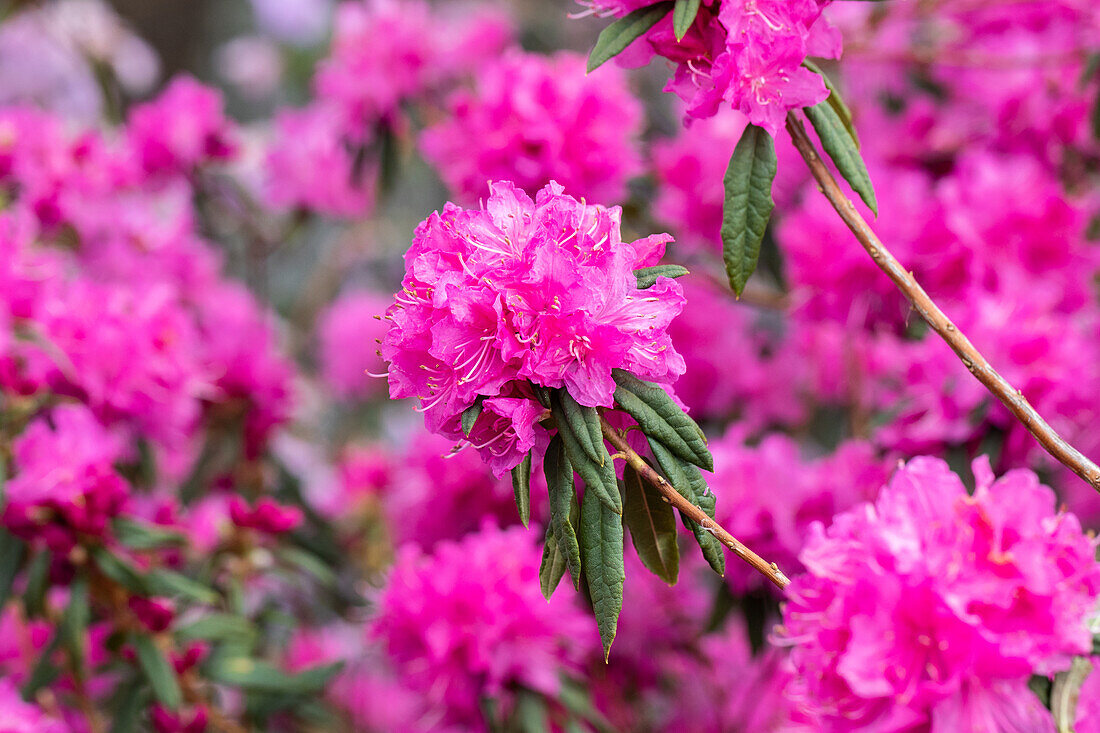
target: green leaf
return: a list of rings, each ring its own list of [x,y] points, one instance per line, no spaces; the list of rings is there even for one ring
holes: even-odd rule
[[[591,437],[591,423],[599,424],[599,413],[593,408],[581,408],[583,417],[577,426],[581,435],[574,429],[566,415],[562,404],[565,393],[560,389],[553,404],[553,412],[569,463],[584,481],[587,491],[597,496],[611,509],[619,515],[622,511],[622,503],[614,467],[601,436],[598,444],[593,444]],[[593,460],[592,453],[603,454],[599,460]]]
[[[58,631],[61,640],[68,652],[74,668],[82,671],[86,653],[86,641],[87,629],[91,618],[87,576],[80,573],[69,586],[70,594],[68,604],[62,616]]]
[[[276,693],[287,695],[312,695],[322,692],[330,680],[342,669],[343,663],[337,663],[311,668],[298,673],[288,673],[263,660],[240,656],[232,656],[217,659],[207,667],[206,671],[212,679],[220,683],[252,691]]]
[[[476,401],[469,407],[464,410],[461,415],[461,426],[463,435],[468,438],[478,418],[483,410],[484,397],[479,395]]]
[[[682,266],[670,264],[638,269],[634,271],[637,281],[637,286],[639,290],[647,289],[653,286],[659,277],[679,278],[690,273],[688,270]]]
[[[540,589],[548,602],[551,598],[566,570],[566,562],[565,557],[561,550],[552,526],[547,526],[544,542],[544,550],[539,571]]]
[[[146,586],[153,595],[173,597],[182,597],[201,604],[212,605],[217,603],[221,597],[213,589],[180,573],[168,569],[158,568],[149,572],[146,577]]]
[[[62,667],[54,657],[61,640],[61,633],[55,633],[47,647],[42,650],[29,677],[22,687],[20,693],[25,700],[32,700],[39,690],[51,684],[60,676]]]
[[[146,550],[172,546],[186,546],[187,538],[181,533],[152,524],[122,517],[112,520],[112,530],[115,537],[123,546],[138,550]]]
[[[700,508],[710,517],[714,517],[716,501],[714,495],[708,491],[706,483],[697,467],[680,459],[657,441],[649,439],[649,444],[658,464],[668,480],[681,495]],[[681,521],[693,534],[705,558],[715,572],[724,576],[725,568],[725,554],[721,542],[713,535],[696,522],[681,514]]]
[[[331,588],[337,587],[340,581],[337,572],[326,562],[315,554],[299,547],[287,546],[277,550],[275,554],[280,561],[288,566],[304,572],[322,585]]]
[[[234,639],[255,639],[257,632],[251,622],[241,616],[225,613],[214,613],[180,627],[176,631],[176,636],[183,641],[222,641]]]
[[[149,682],[155,697],[160,703],[171,710],[177,710],[182,702],[182,695],[174,668],[161,650],[155,643],[153,638],[144,634],[136,634],[131,638],[141,668]]]
[[[833,106],[826,101],[805,109],[806,114],[818,135],[824,149],[831,159],[841,175],[877,217],[878,205],[868,171],[854,140]]]
[[[623,585],[625,578],[623,551],[623,530],[622,517],[613,511],[592,491],[586,490],[581,504],[580,535],[584,571],[607,662],[611,646],[616,635],[617,621],[622,607]]]
[[[143,714],[148,705],[148,695],[144,689],[144,682],[139,678],[135,678],[125,685],[119,685],[110,705],[111,733],[136,733],[140,730],[139,725]]]
[[[701,4],[701,0],[676,0],[674,10],[674,30],[676,35],[677,41],[682,41],[684,37],[694,22]]]
[[[18,538],[4,530],[0,530],[0,611],[4,608],[10,596],[15,577],[21,565],[26,545]]]
[[[550,733],[548,712],[545,701],[541,696],[524,691],[518,697],[514,714],[515,724],[514,730],[524,733]]]
[[[511,470],[512,483],[514,492],[515,501],[520,518],[525,528],[529,527],[530,515],[530,492],[532,453],[529,451],[520,464]]]
[[[49,584],[49,573],[51,562],[51,553],[45,550],[41,550],[32,556],[27,571],[27,580],[23,598],[27,613],[31,617],[43,616],[45,611],[46,594]]]
[[[834,110],[851,137],[857,148],[860,148],[860,141],[854,123],[851,110],[843,100],[835,86],[824,72],[814,63],[807,59],[802,63],[805,67],[820,75],[829,93],[826,101]]]
[[[92,550],[92,556],[101,572],[110,579],[132,592],[144,595],[148,594],[148,586],[143,575],[132,565],[103,547],[97,547]]]
[[[621,369],[613,369],[612,375],[617,385],[614,395],[616,403],[636,420],[645,435],[658,440],[680,457],[709,471],[713,471],[713,459],[706,444],[705,436],[700,428],[671,397],[665,389],[659,385],[644,381]]]
[[[723,243],[723,256],[729,281],[736,294],[740,296],[759,259],[760,247],[774,207],[771,191],[777,168],[774,140],[766,130],[751,124],[745,129],[734,151],[724,180],[725,196],[721,234]]]
[[[600,34],[595,45],[588,58],[587,72],[591,72],[626,49],[634,41],[649,30],[672,11],[674,3],[670,0],[665,0],[636,10],[610,24]]]
[[[678,579],[679,559],[675,515],[671,505],[662,499],[660,492],[628,465],[624,471],[625,498],[623,519],[630,533],[632,543],[644,565],[652,572],[670,585],[674,585]]]
[[[548,488],[550,515],[548,533],[552,535],[558,547],[558,552],[570,573],[575,587],[579,590],[581,571],[580,547],[575,530],[575,515],[579,510],[575,489],[573,468],[568,458],[560,431],[551,441],[544,457],[544,473]],[[549,596],[544,586],[544,595]]]
[[[561,412],[578,443],[584,450],[590,459],[602,465],[608,460],[608,454],[604,441],[598,411],[594,408],[581,405],[563,388],[559,393]]]

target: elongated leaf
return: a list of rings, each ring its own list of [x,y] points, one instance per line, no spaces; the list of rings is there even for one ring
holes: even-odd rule
[[[342,668],[342,663],[338,663],[314,667],[298,673],[287,673],[263,660],[246,657],[229,657],[218,659],[207,668],[211,678],[224,684],[259,692],[266,692],[290,695],[307,695],[321,693],[328,683]]]
[[[838,90],[822,69],[808,59],[803,62],[805,67],[820,75],[830,94],[825,101],[833,108],[858,149],[861,147],[859,138],[854,123],[851,111],[840,95]]]
[[[132,565],[103,547],[97,547],[92,550],[92,556],[101,572],[109,578],[130,591],[143,595],[148,594],[148,586],[143,575]]]
[[[49,573],[51,561],[51,553],[45,550],[41,550],[32,555],[27,572],[27,580],[23,598],[28,616],[35,617],[43,615],[45,611],[46,592],[49,584]]]
[[[682,41],[684,37],[694,22],[701,4],[701,0],[676,0],[674,10],[674,30],[676,35],[677,41]]]
[[[594,492],[586,490],[581,504],[580,533],[584,571],[605,654],[605,662],[609,657],[610,649],[617,632],[617,622],[622,606],[623,585],[625,578],[623,551],[623,530],[622,517],[610,509]]]
[[[511,474],[515,501],[520,518],[525,528],[529,527],[530,515],[530,493],[532,454],[530,450],[520,464],[512,469]]]
[[[548,488],[550,515],[549,527],[558,546],[559,552],[571,575],[575,588],[579,590],[579,583],[581,572],[580,546],[575,531],[575,512],[579,510],[575,490],[573,469],[566,453],[560,432],[551,441],[544,457],[544,473]]]
[[[54,634],[49,644],[41,651],[28,679],[21,688],[21,696],[27,700],[33,699],[39,690],[51,684],[60,676],[63,665],[58,664],[54,657],[61,640],[61,634],[59,632]]]
[[[558,392],[561,409],[560,414],[563,415],[578,443],[592,460],[603,466],[608,456],[602,433],[599,415],[595,408],[580,405],[564,388]],[[559,417],[557,412],[555,418]]]
[[[225,613],[215,613],[190,623],[177,629],[176,634],[182,641],[194,641],[198,640],[213,641],[222,641],[232,639],[242,639],[255,638],[257,633],[251,622],[241,616]]]
[[[677,491],[689,501],[702,509],[708,516],[713,518],[716,504],[714,495],[708,492],[706,483],[697,467],[680,459],[657,441],[649,440],[650,447],[663,473]],[[725,568],[725,555],[721,542],[703,527],[681,513],[681,521],[692,532],[705,558],[714,571],[724,576]]]
[[[86,650],[86,641],[87,629],[90,622],[90,610],[88,590],[88,578],[80,573],[69,586],[70,595],[68,603],[62,617],[58,630],[61,640],[69,654],[75,669],[83,669]]]
[[[642,268],[634,271],[637,281],[637,287],[641,290],[647,289],[653,286],[659,277],[679,278],[690,273],[687,269],[678,265],[659,265],[654,267]]]
[[[134,549],[143,550],[172,546],[184,546],[187,542],[186,537],[180,533],[160,526],[122,517],[112,520],[112,532],[121,545]]]
[[[514,729],[523,733],[550,733],[548,712],[545,701],[541,696],[528,692],[523,692],[518,697],[514,713],[515,725]]]
[[[805,109],[807,116],[816,131],[824,149],[842,176],[870,209],[878,216],[877,202],[868,171],[856,144],[832,105],[826,101]]]
[[[765,129],[750,124],[745,129],[734,151],[724,179],[725,197],[721,234],[723,243],[723,256],[729,281],[736,294],[740,296],[759,259],[760,247],[774,207],[771,191],[777,168],[774,140]]]
[[[127,684],[119,685],[110,705],[111,715],[111,724],[110,733],[138,733],[142,715],[149,703],[148,694],[144,688],[144,680],[136,677]]]
[[[25,544],[18,538],[4,530],[0,530],[0,610],[5,606],[10,596],[15,577],[20,567],[24,554]]]
[[[469,437],[474,426],[483,409],[483,397],[479,396],[477,400],[461,414],[461,427],[464,436]]]
[[[135,634],[131,639],[141,667],[149,682],[155,698],[163,705],[171,710],[176,710],[182,702],[182,695],[174,669],[164,654],[157,646],[152,637],[142,634]]]
[[[615,401],[637,421],[644,434],[661,442],[680,457],[707,470],[713,470],[713,458],[708,450],[703,432],[661,386],[641,380],[622,370],[616,369],[611,372],[617,385],[615,392]]]
[[[325,560],[313,553],[300,547],[288,546],[276,550],[276,557],[287,566],[303,572],[325,587],[331,588],[338,587],[340,580],[338,574]]]
[[[611,509],[621,515],[622,505],[613,463],[601,438],[597,448],[603,453],[602,461],[593,460],[590,451],[595,451],[597,447],[592,445],[587,425],[582,424],[581,429],[588,439],[589,450],[582,446],[581,440],[574,431],[564,413],[560,396],[556,396],[553,405],[553,411],[558,427],[558,433],[562,439],[569,462],[584,482],[588,493],[592,493],[597,496]],[[593,409],[589,414],[593,414],[598,422],[599,416]]]
[[[644,481],[634,469],[628,465],[624,471],[625,497],[623,519],[630,533],[632,543],[644,565],[652,572],[670,585],[677,583],[679,563],[679,552],[677,543],[675,514],[670,504],[662,500],[660,492],[650,484]]]
[[[610,24],[600,34],[595,45],[588,58],[587,71],[591,72],[623,51],[639,37],[649,30],[672,11],[674,4],[672,0],[666,0],[636,10]]]
[[[217,603],[220,597],[213,589],[199,582],[177,572],[162,568],[158,568],[149,572],[146,577],[146,585],[150,592],[155,595],[173,597],[181,597],[198,603],[211,605]]]
[[[539,571],[540,589],[548,602],[551,598],[566,570],[566,562],[565,557],[561,550],[552,525],[548,525],[544,541],[544,550]]]

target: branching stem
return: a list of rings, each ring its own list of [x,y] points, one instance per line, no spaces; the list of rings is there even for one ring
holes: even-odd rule
[[[647,463],[629,445],[624,436],[601,417],[601,426],[604,437],[610,442],[638,474],[657,489],[665,500],[685,516],[699,524],[714,535],[721,543],[767,578],[779,588],[784,589],[791,582],[775,563],[769,563],[739,541],[709,516],[699,507],[689,501]]]
[[[1025,397],[992,367],[988,361],[932,300],[916,280],[884,245],[839,186],[829,169],[818,154],[801,121],[792,113],[787,116],[787,127],[796,148],[804,159],[823,194],[874,261],[895,284],[930,327],[948,344],[978,381],[997,397],[1032,434],[1050,455],[1069,468],[1100,492],[1100,468],[1061,437],[1030,404]]]

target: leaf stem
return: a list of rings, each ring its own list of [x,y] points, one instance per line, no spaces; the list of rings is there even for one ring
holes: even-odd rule
[[[908,299],[916,311],[952,349],[976,379],[1006,406],[1010,411],[1032,434],[1048,453],[1100,492],[1100,468],[1060,436],[1029,403],[1026,398],[992,367],[988,361],[932,300],[911,273],[907,271],[881,241],[842,190],[816,150],[801,121],[792,113],[787,116],[786,126],[796,148],[802,156],[823,194],[874,261]]]
[[[688,500],[673,487],[666,479],[659,474],[629,446],[624,436],[612,426],[601,415],[601,425],[603,436],[611,443],[637,473],[659,491],[664,499],[685,516],[697,523],[710,532],[727,548],[754,568],[782,590],[791,582],[775,563],[769,563],[734,537],[700,508]]]

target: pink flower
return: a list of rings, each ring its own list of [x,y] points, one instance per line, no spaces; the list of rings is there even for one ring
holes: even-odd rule
[[[267,497],[261,498],[251,507],[239,496],[231,496],[228,503],[229,514],[234,524],[239,527],[254,529],[262,533],[275,534],[282,534],[296,529],[303,522],[303,513],[298,507],[282,505]]]
[[[372,635],[382,640],[403,683],[419,692],[447,723],[474,725],[482,721],[478,703],[485,695],[501,701],[507,710],[516,686],[523,686],[553,697],[559,690],[561,674],[577,670],[578,663],[596,648],[596,635],[589,618],[574,606],[570,594],[556,594],[548,604],[539,591],[537,582],[541,553],[524,529],[500,530],[490,525],[456,543],[441,543],[430,557],[410,547],[402,549],[379,601],[379,613],[372,623]]]
[[[2,523],[14,533],[28,540],[42,538],[51,549],[64,552],[84,537],[100,540],[109,534],[108,521],[119,513],[129,493],[129,485],[115,470],[113,464],[122,457],[124,448],[118,437],[109,433],[87,409],[81,406],[67,405],[55,408],[48,416],[35,419],[16,440],[13,446],[15,475],[6,485]]]
[[[321,370],[326,385],[339,397],[370,397],[384,386],[383,382],[370,376],[385,371],[384,361],[377,354],[380,339],[386,332],[388,323],[381,318],[391,303],[390,298],[367,291],[358,291],[339,298],[320,316],[318,330]]]
[[[828,530],[817,524],[800,558],[808,570],[790,586],[780,635],[799,674],[791,692],[795,699],[822,716],[826,724],[843,730],[919,726],[935,731],[974,730],[1038,730],[1051,727],[1050,717],[1026,687],[1031,673],[1050,674],[1068,666],[1071,656],[1091,650],[1091,635],[1085,623],[1100,591],[1100,569],[1095,562],[1095,541],[1083,533],[1075,516],[1054,511],[1054,495],[1029,471],[1014,471],[995,481],[986,459],[973,463],[977,487],[972,497],[943,461],[920,457],[901,467],[874,504],[863,504],[837,516]]]
[[[774,434],[766,437],[755,448],[744,445],[745,429],[735,425],[719,440],[711,442],[710,448],[715,460],[715,474],[709,482],[717,498],[717,520],[735,536],[761,555],[778,564],[790,576],[802,570],[798,557],[813,523],[830,521],[835,514],[873,497],[875,491],[888,477],[887,465],[876,457],[870,444],[858,442],[844,443],[834,454],[814,460],[803,458],[797,443],[786,435]],[[727,569],[727,580],[739,594],[760,586],[761,577],[742,564],[731,564]]]
[[[673,348],[666,329],[684,303],[678,283],[663,277],[649,290],[639,291],[633,269],[653,264],[660,258],[667,234],[626,244],[620,234],[621,210],[588,205],[569,196],[555,183],[543,189],[534,201],[510,183],[498,182],[481,210],[465,210],[450,204],[421,224],[407,255],[403,288],[385,317],[392,322],[381,349],[388,362],[391,398],[419,396],[429,429],[456,439],[462,438],[459,415],[480,397],[528,400],[524,408],[513,402],[494,402],[475,426],[482,451],[495,446],[491,461],[498,472],[517,465],[542,429],[533,425],[540,413],[526,382],[568,390],[582,405],[611,407],[614,389],[611,370],[619,367],[646,379],[668,382],[684,371],[683,359]],[[491,433],[480,423],[491,420]]]
[[[356,0],[342,3],[337,10],[330,56],[321,63],[314,84],[318,98],[336,105],[344,128],[341,136],[357,142],[369,141],[379,126],[392,126],[401,116],[401,105],[497,56],[511,38],[510,25],[498,15],[487,12],[468,13],[449,19],[421,0]]]
[[[148,173],[189,173],[199,165],[232,157],[236,150],[234,125],[224,116],[223,102],[219,93],[186,76],[181,76],[174,79],[157,99],[134,108],[129,117],[127,131],[129,141]]]
[[[840,35],[818,16],[830,0],[727,0],[721,3],[705,3],[684,38],[676,39],[670,14],[643,36],[652,52],[676,64],[675,72],[665,89],[676,94],[688,104],[687,118],[708,118],[727,106],[744,113],[751,123],[766,128],[774,137],[782,126],[788,111],[818,103],[827,97],[827,91],[820,77],[802,66],[807,55],[838,57],[840,53]],[[586,3],[598,12],[622,15],[647,3],[594,1]]]
[[[298,208],[336,217],[367,217],[374,207],[376,166],[373,162],[358,163],[355,155],[343,138],[343,126],[337,110],[323,104],[316,104],[300,110],[282,110],[275,118],[275,132],[266,161],[264,193],[268,202],[276,208]]]
[[[427,159],[438,167],[447,185],[465,201],[476,201],[487,193],[488,180],[512,180],[522,190],[538,190],[554,179],[575,196],[598,201],[620,201],[626,197],[626,180],[642,172],[638,141],[642,125],[642,108],[628,89],[624,76],[615,69],[598,77],[585,75],[583,56],[564,52],[551,57],[514,52],[478,70],[473,91],[457,91],[448,101],[448,117],[426,130],[420,141]]]
[[[214,388],[205,395],[210,403],[238,408],[230,414],[244,414],[244,446],[246,456],[254,457],[261,453],[273,431],[289,419],[294,397],[295,364],[283,353],[278,321],[273,313],[265,309],[243,285],[227,280],[210,285],[201,295],[202,300],[196,304],[205,369],[212,376]]]
[[[37,706],[23,701],[18,689],[11,679],[0,679],[0,729],[6,733],[66,733],[70,729],[64,723],[49,717]]]
[[[159,286],[142,293],[122,285],[107,285],[81,279],[58,285],[57,291],[42,298],[33,320],[50,347],[43,351],[52,364],[47,378],[57,392],[78,396],[107,421],[123,419],[166,449],[178,451],[191,436],[201,414],[200,398],[210,393],[209,376],[200,360],[202,351],[193,316],[185,310],[168,286]]]

